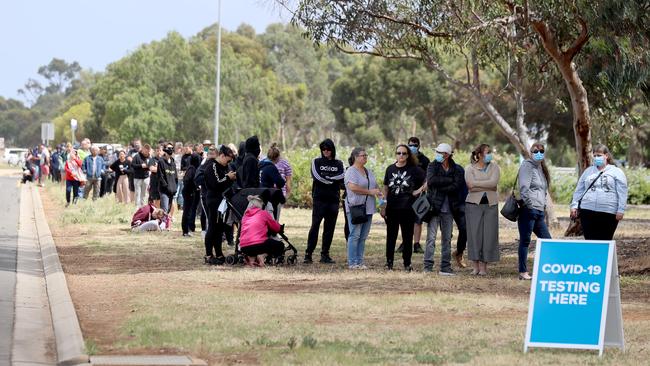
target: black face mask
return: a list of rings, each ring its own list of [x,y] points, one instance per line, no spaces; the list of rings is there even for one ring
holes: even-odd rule
[[[163,150],[166,154],[171,156],[173,153],[173,148],[167,148]]]

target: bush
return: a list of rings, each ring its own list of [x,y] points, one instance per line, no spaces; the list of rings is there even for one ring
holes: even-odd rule
[[[289,161],[293,169],[293,190],[288,200],[288,205],[296,207],[312,207],[311,190],[312,186],[311,163],[314,158],[321,155],[317,146],[309,149],[298,149],[284,153],[285,158]],[[650,171],[646,169],[624,169],[628,182],[629,191],[628,204],[650,204]],[[502,198],[506,197],[511,191],[515,181],[519,167],[519,157],[516,155],[499,153],[494,155],[494,161],[500,166],[501,174],[498,190]],[[367,168],[373,172],[381,187],[386,167],[395,161],[393,146],[376,145],[366,149],[369,156]],[[551,167],[552,180],[551,191],[554,202],[564,204],[570,203],[578,178],[577,174],[562,174],[557,172]],[[466,167],[469,163],[470,152],[464,151],[457,151],[454,155],[454,159],[459,165]],[[338,147],[337,152],[337,158],[343,161],[345,167],[349,166],[347,160],[353,147]],[[428,158],[432,159],[434,155],[433,148],[426,148],[422,150]]]

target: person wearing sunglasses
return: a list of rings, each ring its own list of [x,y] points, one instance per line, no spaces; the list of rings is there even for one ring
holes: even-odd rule
[[[487,276],[487,263],[496,262],[500,259],[498,236],[498,192],[497,187],[500,176],[500,168],[493,160],[492,150],[488,144],[479,144],[471,154],[471,164],[465,168],[465,179],[469,192],[466,198],[466,204],[467,240],[468,257],[472,264],[473,268],[472,275]]]
[[[519,168],[518,177],[518,184],[521,200],[523,202],[518,219],[519,242],[518,255],[518,268],[520,280],[531,280],[532,278],[528,272],[527,261],[529,247],[531,239],[531,234],[534,232],[537,238],[552,238],[545,222],[545,211],[547,199],[547,195],[550,187],[550,177],[548,169],[544,161],[545,157],[545,147],[540,143],[534,143],[530,149],[531,157],[523,162]]]
[[[454,215],[461,215],[464,199],[461,203],[461,192],[464,188],[464,170],[453,161],[451,145],[442,143],[435,148],[436,154],[435,159],[428,167],[426,177],[427,187],[434,214],[428,224],[427,237],[424,258],[424,272],[433,272],[435,243],[438,227],[440,227],[442,235],[441,260],[439,275],[446,276],[455,276],[451,266],[451,239],[454,219]]]
[[[386,243],[386,270],[393,270],[393,265],[395,248],[398,232],[401,227],[403,249],[402,254],[404,269],[408,272],[412,271],[411,260],[412,252],[413,232],[416,216],[412,206],[418,195],[423,191],[424,172],[418,165],[417,158],[407,145],[401,144],[396,147],[396,162],[387,167],[384,178],[383,194],[387,202],[380,212],[386,221],[387,232]]]
[[[345,172],[343,164],[340,160],[336,159],[336,149],[334,143],[331,139],[327,138],[321,142],[320,146],[321,156],[313,160],[311,166],[311,174],[313,179],[312,192],[312,198],[313,202],[311,227],[308,234],[307,247],[304,258],[303,263],[308,264],[312,263],[312,254],[316,247],[321,222],[324,221],[324,227],[322,237],[322,242],[320,263],[329,264],[333,264],[336,262],[330,257],[329,252],[333,237],[339,210],[340,202],[340,192],[343,187]]]
[[[584,171],[577,184],[570,207],[570,216],[574,219],[580,217],[585,239],[590,240],[612,240],[619,221],[622,220],[625,212],[628,193],[627,179],[623,171],[614,165],[612,156],[609,150],[605,145],[600,144],[593,147],[593,165]],[[578,205],[580,208],[578,213]]]
[[[420,150],[420,139],[414,136],[409,138],[408,142],[408,146],[411,152],[414,154],[420,168],[425,173],[430,163],[430,159]],[[422,231],[422,220],[416,217],[415,221],[414,230],[414,238],[413,253],[422,253],[423,251],[420,243]],[[402,243],[396,251],[402,253],[404,243]],[[427,185],[423,184],[424,191],[426,191],[426,186]]]

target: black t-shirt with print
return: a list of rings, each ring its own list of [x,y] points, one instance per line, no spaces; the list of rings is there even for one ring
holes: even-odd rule
[[[416,199],[411,193],[423,186],[425,174],[423,170],[417,166],[411,166],[397,167],[394,163],[387,167],[384,179],[384,186],[388,188],[387,208],[394,209],[403,209],[410,208],[413,203]]]

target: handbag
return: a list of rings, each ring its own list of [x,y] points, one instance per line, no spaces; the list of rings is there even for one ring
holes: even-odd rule
[[[366,205],[368,196],[367,194],[363,204],[357,205],[353,205],[355,206],[350,205],[349,200],[348,201],[349,210],[351,218],[351,223],[355,225],[362,224],[368,221],[368,218],[366,212]],[[369,189],[370,178],[367,169],[364,168],[368,182],[368,191]],[[346,196],[346,200],[348,199]]]
[[[436,210],[433,202],[437,191],[434,189],[430,189],[425,193],[421,193],[420,195],[413,204],[412,207],[418,219],[423,222],[429,222],[433,216],[440,214]]]
[[[511,221],[516,222],[518,218],[520,212],[521,206],[521,200],[517,200],[515,193],[515,191],[518,179],[518,173],[515,179],[511,193],[506,200],[500,212],[502,216]]]

